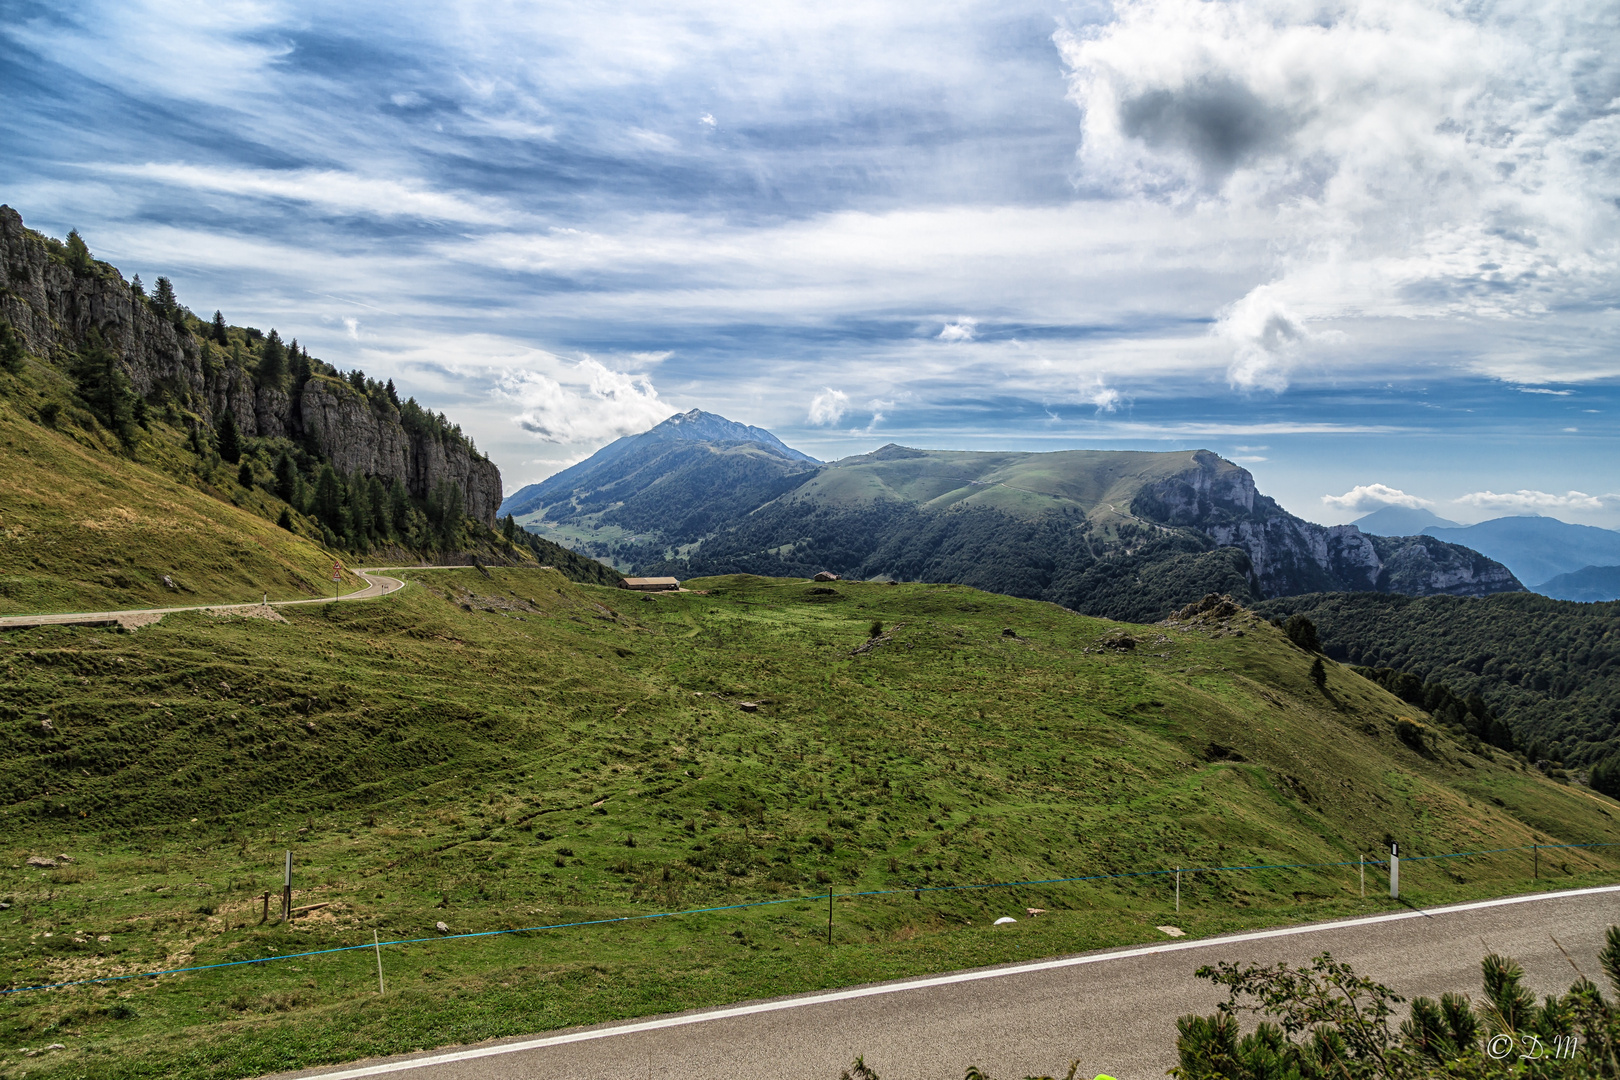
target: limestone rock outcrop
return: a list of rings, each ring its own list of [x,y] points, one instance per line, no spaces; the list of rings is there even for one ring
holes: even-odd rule
[[[1198,529],[1222,546],[1235,546],[1248,554],[1260,594],[1266,598],[1323,591],[1374,591],[1421,595],[1438,594],[1480,596],[1525,589],[1505,566],[1464,547],[1426,536],[1380,537],[1362,533],[1356,525],[1321,526],[1290,514],[1269,497],[1257,493],[1252,473],[1209,452],[1199,451],[1188,470],[1146,486],[1132,502],[1132,513],[1152,522]]]
[[[117,356],[136,393],[149,400],[166,399],[211,427],[229,410],[243,436],[285,437],[314,447],[340,471],[401,480],[412,495],[424,499],[443,481],[460,488],[467,515],[492,527],[501,498],[500,471],[465,438],[437,424],[410,424],[391,400],[362,393],[343,380],[317,373],[297,388],[261,384],[254,374],[204,345],[182,322],[159,313],[112,267],[98,262],[77,271],[25,226],[16,210],[0,205],[0,316],[20,333],[29,351],[44,358],[79,350],[96,338]]]

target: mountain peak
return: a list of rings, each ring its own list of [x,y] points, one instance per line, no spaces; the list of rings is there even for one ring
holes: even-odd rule
[[[720,415],[696,409],[670,417],[645,433],[647,437],[713,442],[748,442],[760,444],[790,459],[820,464],[817,459],[785,445],[773,434],[765,429],[733,421]]]

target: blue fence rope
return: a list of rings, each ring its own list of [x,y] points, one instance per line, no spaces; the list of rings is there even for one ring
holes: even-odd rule
[[[392,946],[399,946],[558,930],[706,914],[784,904],[818,901],[829,895],[817,893],[786,898],[666,912],[509,929],[378,942],[220,963],[4,989],[2,995],[193,973]],[[917,886],[898,889],[874,890],[831,895],[843,899],[937,892],[968,891],[1061,884],[1192,873],[1269,870],[1312,869],[1357,866],[1388,866],[1388,860],[1366,860],[1302,864],[1260,864],[1241,866],[1192,867],[973,885]],[[1532,850],[1554,850],[1617,847],[1620,843],[1593,843],[1589,844],[1534,845],[1402,858],[1409,862],[1454,858]]]

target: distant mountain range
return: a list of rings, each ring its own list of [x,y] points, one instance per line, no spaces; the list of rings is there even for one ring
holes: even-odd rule
[[[1472,526],[1452,528],[1425,528],[1424,533],[1452,543],[1463,544],[1507,565],[1521,581],[1540,583],[1587,568],[1620,565],[1620,532],[1596,527],[1567,523],[1550,517],[1517,516],[1492,519]],[[1546,591],[1537,586],[1534,591]]]
[[[1620,532],[1596,527],[1573,524],[1538,515],[1503,517],[1467,526],[1439,517],[1427,509],[1387,506],[1353,521],[1363,532],[1389,536],[1428,535],[1475,550],[1507,566],[1521,582],[1538,582],[1530,590],[1559,599],[1598,601],[1620,599],[1620,589],[1614,584],[1616,567],[1620,565]]]
[[[1151,452],[1078,450],[1049,453],[923,451],[894,445],[826,465],[785,445],[768,432],[696,410],[609,445],[582,463],[512,495],[499,508],[533,531],[628,570],[689,576],[734,572],[805,577],[826,569],[848,577],[955,582],[1122,618],[1155,618],[1212,590],[1249,600],[1319,591],[1377,591],[1419,595],[1485,595],[1524,588],[1506,567],[1467,548],[1422,534],[1387,539],[1351,526],[1324,527],[1299,519],[1256,491],[1252,474],[1208,451]]]
[[[1395,506],[1386,506],[1351,522],[1364,532],[1387,536],[1403,536],[1419,534],[1430,528],[1461,528],[1460,523],[1443,518],[1426,509]]]
[[[1578,571],[1559,575],[1536,587],[1533,591],[1558,599],[1586,602],[1602,602],[1620,600],[1620,566],[1588,566]]]

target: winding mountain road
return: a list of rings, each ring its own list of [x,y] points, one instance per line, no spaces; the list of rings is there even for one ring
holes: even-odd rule
[[[1121,1080],[1161,1079],[1175,1062],[1175,1020],[1186,1013],[1211,1013],[1222,995],[1193,972],[1217,961],[1302,964],[1325,951],[1406,996],[1480,992],[1480,958],[1493,951],[1516,959],[1526,971],[1525,985],[1538,995],[1567,990],[1579,971],[1602,982],[1597,956],[1606,926],[1620,922],[1620,885],[1468,903],[1204,939],[1175,941],[685,1013],[283,1075],[346,1080],[399,1074],[402,1080],[516,1080],[520,1078],[732,1080],[833,1080],[860,1054],[884,1080],[956,1080],[974,1063],[997,1077],[1063,1075],[1072,1059],[1080,1062],[1078,1077],[1106,1073]]]
[[[376,599],[398,591],[406,584],[398,578],[383,576],[382,571],[471,569],[469,566],[424,566],[420,567],[387,567],[360,569],[353,572],[368,584],[365,588],[336,596],[235,604],[212,604],[90,612],[0,616],[0,630],[56,625],[119,625],[131,629],[157,621],[167,614],[191,611],[226,613],[279,607]]]

